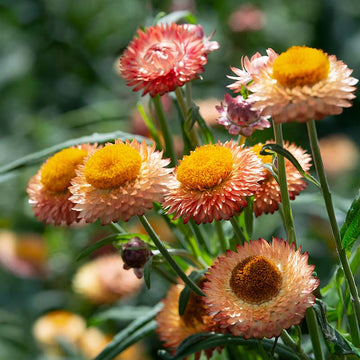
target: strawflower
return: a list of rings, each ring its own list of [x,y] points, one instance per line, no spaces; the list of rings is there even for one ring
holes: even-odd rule
[[[220,115],[217,120],[219,124],[224,125],[231,135],[238,135],[240,134],[246,137],[251,136],[255,130],[262,130],[271,126],[267,116],[261,116],[259,111],[252,110],[253,103],[243,98],[241,95],[233,98],[228,94],[225,94],[225,104],[221,103],[221,106],[215,106]]]
[[[172,284],[167,293],[166,297],[163,301],[163,307],[159,312],[155,319],[158,323],[158,327],[156,331],[160,339],[164,342],[164,346],[169,349],[174,353],[176,349],[184,339],[191,335],[194,335],[200,332],[207,332],[215,330],[216,325],[212,319],[207,313],[206,306],[201,297],[198,296],[191,292],[184,314],[179,316],[179,301],[180,293],[184,288],[184,284]],[[204,351],[208,359],[211,357],[214,349],[211,348]],[[200,359],[201,351],[195,354],[195,358],[196,360]],[[201,287],[205,280],[200,280],[199,284]]]
[[[158,94],[162,95],[171,91],[198,77],[204,70],[203,66],[207,63],[207,52],[214,50],[214,44],[208,41],[204,43],[203,31],[199,36],[199,28],[189,30],[188,26],[173,23],[171,24],[161,24],[147,28],[146,31],[138,30],[137,34],[128,46],[120,60],[120,67],[121,75],[126,81],[128,86],[134,87],[132,91],[137,91],[142,90],[142,96],[148,93],[153,97]]]
[[[99,219],[102,225],[108,224],[112,221],[116,222],[120,219],[127,221],[135,215],[143,215],[146,209],[151,209],[154,202],[162,202],[164,192],[168,190],[167,185],[171,169],[165,167],[170,163],[169,159],[162,159],[162,152],[155,151],[155,145],[151,146],[146,145],[145,141],[138,143],[135,139],[131,142],[127,141],[124,143],[120,140],[115,140],[115,144],[108,143],[102,148],[92,153],[85,159],[85,163],[78,168],[77,175],[72,181],[70,191],[74,195],[69,199],[75,203],[74,210],[78,211],[80,217],[84,218],[86,222],[91,223]]]
[[[29,181],[27,191],[29,198],[29,202],[32,207],[34,214],[39,220],[43,221],[47,224],[58,225],[70,225],[74,223],[80,222],[79,212],[73,210],[74,203],[69,199],[71,195],[68,189],[70,185],[71,179],[75,177],[75,169],[82,163],[89,152],[95,150],[97,145],[84,144],[62,150],[54,155],[45,162],[37,173]]]
[[[314,304],[315,296],[311,293],[319,286],[319,280],[312,276],[314,266],[308,264],[308,253],[300,254],[301,249],[295,250],[294,242],[290,245],[282,239],[273,238],[272,245],[263,239],[254,240],[237,247],[237,252],[228,250],[226,254],[219,257],[210,269],[203,290],[206,295],[204,302],[209,306],[209,313],[224,331],[229,331],[236,336],[242,336],[246,339],[252,338],[279,337],[283,329],[287,329],[291,326],[299,324],[304,317],[306,309]]]
[[[270,115],[276,123],[281,123],[294,121],[305,122],[311,119],[319,120],[329,115],[336,115],[341,113],[344,107],[352,107],[351,100],[355,98],[354,92],[356,88],[357,79],[351,77],[352,70],[345,64],[337,59],[335,55],[329,55],[321,50],[302,46],[293,46],[279,56],[271,59],[256,73],[251,74],[253,82],[247,88],[253,93],[249,96],[249,100],[254,102],[253,108],[261,111],[263,115]]]
[[[281,196],[280,187],[276,180],[270,172],[271,171],[266,170],[266,178],[260,182],[260,188],[256,193],[254,197],[253,209],[254,209],[255,216],[259,216],[263,213],[267,214],[269,213],[273,213],[279,208],[279,204],[281,201]],[[302,176],[291,162],[287,159],[285,159],[285,166],[289,196],[290,200],[294,200],[299,193],[306,188],[307,184]],[[306,151],[292,143],[284,142],[283,147],[295,157],[305,172],[311,168],[311,156]],[[260,143],[250,148],[257,154],[264,164],[272,164],[272,156],[268,155],[264,156],[259,154],[263,145]],[[271,141],[267,141],[266,144],[272,143]]]
[[[264,178],[261,161],[251,150],[241,147],[231,141],[226,143],[210,144],[199,147],[183,158],[174,173],[172,184],[163,204],[163,208],[168,208],[167,213],[175,213],[174,220],[182,216],[186,224],[192,217],[197,224],[210,222],[214,219],[218,220],[231,218],[235,213],[240,211],[248,204],[245,197],[254,195],[260,188],[259,182]]]

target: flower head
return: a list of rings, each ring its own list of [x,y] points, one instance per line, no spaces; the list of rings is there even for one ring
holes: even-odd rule
[[[220,327],[229,331],[236,336],[242,336],[246,339],[280,336],[282,330],[300,323],[304,316],[306,309],[314,304],[316,298],[311,292],[319,286],[319,280],[312,276],[314,265],[308,265],[308,253],[300,254],[301,249],[295,250],[295,244],[290,245],[282,239],[273,238],[272,245],[263,239],[254,240],[237,247],[237,252],[229,251],[218,258],[210,269],[203,290],[206,295],[204,302],[209,306],[209,312],[218,323]]]
[[[111,254],[99,257],[81,266],[76,273],[73,280],[73,287],[76,292],[95,303],[112,303],[121,298],[132,295],[138,291],[142,284],[142,282],[135,275],[124,270],[124,262],[119,254]]]
[[[271,58],[258,72],[252,75],[253,82],[247,88],[253,93],[249,96],[249,100],[254,102],[253,108],[261,111],[263,115],[270,115],[277,124],[292,121],[305,122],[311,119],[319,120],[329,115],[336,115],[341,113],[344,107],[352,106],[351,100],[355,98],[353,92],[357,89],[353,86],[359,81],[351,76],[352,71],[342,61],[338,61],[335,55],[330,56],[321,50],[302,46],[293,46],[279,56]],[[234,83],[232,88],[237,87]]]
[[[246,137],[250,137],[255,130],[262,130],[271,126],[267,116],[261,116],[259,111],[252,110],[252,103],[240,96],[233,98],[228,94],[225,94],[225,106],[222,102],[220,106],[216,106],[216,108],[220,114],[217,120],[219,124],[224,125],[231,135],[236,135],[240,134]]]
[[[197,224],[211,222],[215,220],[228,219],[247,205],[246,196],[252,196],[260,187],[259,183],[264,177],[260,159],[249,149],[244,149],[231,141],[223,144],[219,143],[215,145],[210,144],[199,147],[183,158],[176,170],[173,178],[173,182],[163,204],[164,208],[168,208],[168,213],[175,213],[174,220],[183,215],[185,224],[192,217]]]
[[[133,215],[143,215],[146,209],[151,209],[154,202],[162,202],[164,193],[167,189],[168,175],[172,170],[164,167],[170,163],[169,159],[162,159],[162,153],[155,150],[155,145],[147,146],[145,142],[139,143],[134,139],[131,143],[127,140],[124,144],[121,140],[115,140],[115,144],[108,143],[102,148],[89,154],[84,164],[78,168],[77,175],[72,181],[70,189],[73,196],[69,199],[75,203],[74,210],[79,211],[79,216],[89,223],[100,219],[102,224],[108,224],[112,221],[116,222],[120,219],[127,222]]]
[[[207,38],[205,34],[203,28],[200,24],[196,25],[190,24],[185,24],[181,26],[184,26],[191,33],[195,35],[198,38],[202,40],[205,48],[206,53],[209,53],[214,51],[220,48],[219,42],[215,41],[210,41],[210,40],[214,34],[214,32],[208,37]]]
[[[140,279],[143,275],[143,269],[145,265],[153,255],[148,244],[143,241],[138,237],[134,237],[129,241],[122,247],[122,258],[124,262],[124,269],[127,270],[133,268],[135,275]]]
[[[184,314],[179,316],[179,301],[180,293],[184,288],[184,284],[178,284],[176,285],[171,285],[163,302],[163,307],[158,314],[156,318],[158,325],[156,332],[158,333],[160,339],[164,342],[164,346],[168,348],[174,352],[183,340],[189,336],[202,332],[206,332],[213,331],[216,326],[211,317],[207,313],[206,306],[201,297],[198,296],[191,292]],[[209,359],[214,349],[208,349],[205,353]],[[197,352],[195,358],[200,359],[201,352]],[[199,284],[201,286],[206,279],[202,279]]]
[[[262,56],[258,52],[252,56],[250,60],[247,56],[241,58],[241,62],[242,70],[231,66],[231,70],[238,76],[227,76],[231,79],[236,80],[236,82],[227,86],[228,88],[232,89],[235,93],[241,91],[242,87],[247,87],[248,83],[252,81],[254,76],[260,72],[260,69],[264,68],[268,63],[272,61],[279,56],[275,51],[270,48],[266,50],[268,56]]]
[[[207,64],[207,54],[214,45],[210,43],[204,44],[203,37],[198,35],[199,29],[189,31],[188,26],[174,24],[162,24],[150,27],[145,31],[138,30],[137,35],[128,46],[120,60],[120,69],[122,77],[126,80],[128,86],[134,86],[133,91],[143,90],[142,95],[149,93],[153,98],[158,94],[162,95],[173,90],[198,77],[204,70],[203,65]]]
[[[269,213],[273,213],[278,210],[281,199],[280,187],[276,180],[268,170],[266,170],[266,178],[260,182],[260,189],[255,193],[253,207],[255,216],[259,216],[263,213],[267,214]],[[285,167],[289,197],[292,201],[303,190],[305,189],[307,185],[302,176],[291,162],[287,159],[285,159]],[[287,150],[295,157],[305,172],[311,168],[311,156],[304,150],[294,144],[290,144],[284,141],[283,147]],[[255,152],[261,159],[264,164],[268,163],[272,163],[272,156],[268,155],[264,156],[260,155],[260,151],[263,145],[261,143],[252,147],[251,150]],[[269,140],[266,144],[271,143]]]
[[[29,202],[33,209],[35,215],[39,220],[43,221],[47,224],[58,225],[68,225],[80,221],[79,213],[73,210],[74,203],[69,199],[71,195],[68,189],[72,178],[75,177],[75,169],[83,162],[89,151],[93,151],[97,145],[84,144],[62,150],[47,160],[41,167],[37,174],[31,178],[28,184],[27,191],[29,198]]]

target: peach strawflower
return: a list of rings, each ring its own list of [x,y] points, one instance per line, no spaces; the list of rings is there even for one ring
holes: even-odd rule
[[[75,175],[75,168],[82,163],[88,152],[96,148],[96,145],[85,144],[65,149],[57,153],[51,157],[42,165],[40,169],[29,181],[27,189],[30,204],[36,217],[47,224],[58,225],[69,225],[80,221],[79,213],[72,209],[74,205],[70,198],[71,194],[68,189],[71,180]]]
[[[112,303],[122,298],[136,294],[142,285],[142,281],[137,278],[133,272],[129,272],[123,268],[124,264],[120,254],[115,253],[99,257],[86,263],[79,268],[73,279],[73,288],[75,292],[95,303]]]
[[[115,144],[108,143],[102,148],[89,154],[84,164],[78,168],[77,175],[72,181],[70,189],[73,196],[69,199],[75,203],[74,210],[79,211],[79,217],[84,218],[86,222],[91,223],[99,219],[102,225],[108,224],[112,221],[116,222],[120,219],[127,221],[135,215],[143,215],[146,209],[151,209],[154,202],[162,202],[164,192],[168,189],[167,185],[171,168],[165,168],[169,163],[170,159],[162,159],[162,152],[155,151],[155,145],[147,146],[145,142],[139,143],[135,140],[131,142],[127,141],[124,143],[120,140],[115,140]]]
[[[295,250],[295,243],[290,245],[282,239],[273,238],[272,244],[262,239],[254,240],[237,247],[237,252],[228,250],[226,255],[219,256],[207,274],[208,281],[204,283],[203,290],[206,295],[203,299],[209,308],[209,312],[222,329],[229,331],[236,336],[242,336],[246,339],[253,338],[267,338],[278,337],[283,330],[300,323],[304,316],[307,308],[313,306],[316,297],[311,293],[319,286],[319,280],[312,276],[314,266],[308,264],[308,253],[300,254],[301,249]]]
[[[231,135],[238,135],[240,134],[246,137],[251,136],[255,130],[262,130],[271,126],[268,116],[261,116],[259,111],[252,110],[252,102],[244,99],[241,95],[233,98],[227,93],[225,95],[225,104],[221,103],[221,105],[216,107],[220,115],[217,120],[219,124],[224,125]]]
[[[201,37],[193,31],[189,31],[185,25],[173,24],[161,24],[147,28],[145,32],[141,30],[137,30],[137,35],[128,46],[120,60],[120,67],[121,75],[127,82],[127,86],[134,86],[133,91],[137,91],[142,90],[142,96],[148,93],[153,97],[158,94],[162,95],[171,91],[198,77],[204,70],[203,66],[207,63],[207,54],[208,50]]]
[[[351,100],[355,98],[354,92],[356,89],[355,84],[359,81],[351,76],[352,71],[342,61],[338,61],[335,55],[329,55],[321,50],[302,46],[293,46],[276,58],[272,58],[256,73],[252,74],[252,82],[247,88],[253,93],[249,95],[249,100],[254,102],[253,109],[262,111],[262,115],[270,115],[275,123],[281,123],[294,121],[305,122],[311,119],[319,120],[329,115],[336,115],[341,113],[344,107],[352,107]]]
[[[242,147],[231,141],[230,142],[204,145],[195,149],[190,155],[184,156],[173,175],[173,183],[170,190],[166,195],[163,207],[168,208],[167,213],[175,213],[174,220],[182,216],[186,224],[192,217],[197,224],[210,222],[223,219],[227,220],[248,205],[245,197],[254,195],[260,188],[259,182],[264,178],[261,160],[250,150]]]
[[[259,216],[263,213],[267,214],[271,212],[271,214],[278,210],[281,199],[280,186],[270,172],[271,171],[266,170],[266,178],[260,182],[260,188],[256,193],[254,197],[253,209],[254,209],[255,216]],[[285,159],[285,166],[289,196],[290,200],[294,200],[299,193],[306,188],[307,184],[301,175],[295,167],[289,160]],[[306,151],[292,143],[284,142],[283,146],[287,150],[295,157],[305,172],[311,168],[311,156]],[[256,153],[265,164],[272,164],[272,155],[263,156],[259,154],[263,144],[260,143],[250,148],[250,149]],[[266,144],[272,143],[271,141],[267,141]]]
[[[244,3],[231,14],[228,20],[228,25],[231,30],[235,32],[260,31],[264,27],[266,20],[265,13],[260,9],[254,5],[250,3]]]
[[[80,339],[86,328],[86,321],[80,316],[74,313],[64,310],[55,310],[44,315],[37,319],[33,326],[32,332],[35,339],[39,345],[48,356],[60,355],[62,352],[60,347],[57,342],[61,339],[75,348],[78,346]]]
[[[179,313],[179,301],[180,293],[184,288],[184,284],[172,284],[167,293],[166,297],[163,301],[163,307],[156,316],[156,319],[158,326],[156,331],[160,339],[164,342],[164,346],[169,349],[174,353],[182,341],[189,336],[202,332],[209,332],[215,330],[216,325],[212,319],[207,313],[206,306],[201,297],[198,296],[191,292],[184,314],[180,316]],[[204,351],[208,359],[210,358],[214,349],[208,349]],[[201,352],[198,352],[194,355],[196,360],[200,359]],[[204,283],[204,279],[199,282],[200,287]]]
[[[272,49],[270,48],[266,50],[267,55],[263,56],[258,52],[255,54],[250,59],[246,56],[241,58],[241,63],[242,69],[231,67],[231,70],[238,76],[226,76],[231,79],[236,80],[233,84],[226,86],[231,89],[236,93],[241,91],[242,87],[246,88],[248,84],[252,81],[254,76],[260,72],[260,69],[264,68],[267,64],[273,62],[279,55]]]

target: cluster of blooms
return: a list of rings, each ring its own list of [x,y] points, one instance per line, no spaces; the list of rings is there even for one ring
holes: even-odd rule
[[[162,158],[162,153],[144,142],[115,140],[104,145],[80,145],[61,151],[46,161],[37,174],[29,181],[28,192],[35,216],[49,224],[62,225],[80,222],[91,223],[99,219],[103,225],[120,220],[127,221],[134,216],[143,214],[157,202],[162,204],[163,210],[175,220],[181,217],[186,224],[191,218],[197,224],[229,219],[248,206],[249,198],[253,201],[254,216],[275,212],[281,202],[280,187],[272,173],[262,165],[275,162],[273,157],[259,154],[263,144],[251,146],[240,145],[232,140],[222,143],[200,145],[182,158],[174,169],[167,167],[171,160]],[[282,330],[301,322],[306,310],[315,303],[313,292],[319,286],[319,280],[312,276],[314,266],[308,264],[308,255],[282,239],[274,238],[271,243],[263,239],[253,240],[216,258],[204,278],[197,282],[207,297],[191,295],[184,314],[179,316],[178,305],[183,284],[172,285],[157,317],[159,337],[174,351],[183,339],[192,334],[211,331],[228,332],[246,339],[280,336]],[[292,121],[304,122],[313,118],[318,120],[327,115],[340,114],[343,108],[351,105],[357,80],[351,77],[351,71],[345,64],[317,49],[296,46],[279,55],[269,48],[265,57],[257,53],[250,59],[246,57],[242,59],[242,69],[233,68],[235,82],[228,87],[236,93],[246,93],[246,97],[225,95],[225,103],[217,107],[220,114],[218,121],[227,128],[232,135],[250,136],[254,131],[270,127],[270,116],[275,124]],[[138,32],[120,59],[120,72],[130,87],[152,97],[165,94],[198,77],[204,70],[208,53],[218,48],[218,44],[205,36],[201,26],[171,24],[154,26]],[[294,198],[308,185],[291,162],[285,158],[285,169],[290,200]],[[145,247],[138,255],[122,253],[128,261],[124,268],[134,268],[137,275],[142,276],[141,269],[151,254]],[[311,157],[300,147],[285,141],[282,146],[293,155],[305,171],[310,171]],[[144,245],[135,240],[135,247]],[[79,275],[77,285],[81,284]]]

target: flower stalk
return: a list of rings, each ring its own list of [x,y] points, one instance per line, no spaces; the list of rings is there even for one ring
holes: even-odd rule
[[[324,168],[321,156],[318,140],[315,122],[314,120],[308,120],[307,125],[308,133],[314,161],[317,173],[321,186],[323,196],[330,223],[332,230],[338,256],[346,278],[354,306],[354,309],[358,323],[360,323],[360,300],[354,277],[347,258],[345,248],[343,250],[339,228],[337,223],[331,194]]]

